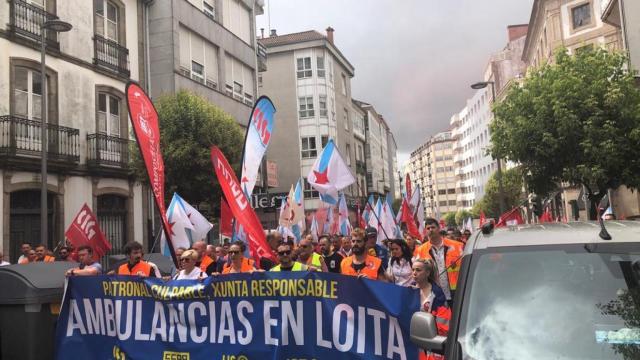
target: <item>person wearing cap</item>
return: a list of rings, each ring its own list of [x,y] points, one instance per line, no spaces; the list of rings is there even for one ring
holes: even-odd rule
[[[371,227],[367,227],[365,231],[366,239],[366,250],[369,255],[374,256],[378,258],[382,261],[382,267],[385,272],[388,265],[389,255],[387,248],[377,243],[378,232],[375,228]]]
[[[200,280],[206,278],[207,274],[198,267],[196,265],[199,256],[197,251],[192,249],[184,251],[181,255],[179,259],[181,270],[174,276],[174,280],[181,280],[185,279],[194,280]]]
[[[359,228],[355,228],[351,233],[352,245],[352,255],[343,259],[340,266],[342,274],[351,276],[364,277],[369,279],[387,281],[386,275],[382,266],[382,260],[367,253],[365,241],[365,231]]]

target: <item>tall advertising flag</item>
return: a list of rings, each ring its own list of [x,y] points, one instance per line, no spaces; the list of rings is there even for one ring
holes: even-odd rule
[[[212,145],[211,150],[211,160],[217,177],[225,197],[235,218],[246,233],[251,257],[258,263],[262,257],[275,261],[276,258],[266,240],[266,237],[261,223],[251,206],[237,179],[235,174],[224,155],[218,147]]]
[[[242,190],[250,197],[255,185],[259,168],[270,141],[273,130],[275,114],[276,110],[271,100],[265,96],[261,96],[255,104],[248,124],[243,153],[243,158],[241,178]]]
[[[139,149],[147,170],[151,187],[157,207],[159,211],[164,234],[169,242],[169,249],[174,262],[178,266],[173,245],[171,244],[170,229],[167,219],[164,198],[164,164],[160,144],[160,137],[158,115],[152,102],[142,88],[134,82],[127,82],[126,91],[127,103],[130,117]]]

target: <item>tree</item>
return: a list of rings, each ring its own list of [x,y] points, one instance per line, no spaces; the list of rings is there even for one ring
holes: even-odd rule
[[[236,171],[239,169],[244,136],[241,128],[232,117],[216,106],[199,96],[182,89],[174,95],[161,96],[154,103],[158,112],[162,151],[165,167],[165,199],[170,199],[173,193],[177,192],[186,200],[195,205],[204,203],[213,208],[218,207],[221,191],[210,160],[210,147],[215,144],[220,148]],[[136,145],[133,153],[133,167],[137,178],[148,183],[147,174]]]
[[[640,145],[640,91],[636,86],[633,74],[627,70],[627,60],[624,55],[599,49],[581,51],[572,57],[563,49],[555,55],[555,63],[544,65],[530,73],[520,86],[511,87],[505,99],[494,107],[495,118],[491,125],[492,154],[519,163],[529,189],[543,196],[556,189],[561,182],[586,186],[591,204],[598,204],[608,189],[623,185],[636,190],[640,184],[640,160],[635,153]]]
[[[472,213],[466,210],[462,209],[456,212],[455,217],[455,221],[458,227],[459,226],[463,226],[465,221],[469,218],[472,217]]]
[[[455,227],[456,225],[456,221],[455,216],[456,218],[456,213],[454,212],[446,212],[442,217],[443,220],[445,224],[445,226],[450,227]]]
[[[502,177],[506,209],[507,210],[517,206],[523,201],[524,195],[522,189],[523,185],[522,178],[522,173],[519,167],[502,171]],[[487,217],[496,218],[500,217],[499,194],[499,188],[497,178],[497,173],[493,173],[489,179],[485,187],[485,193],[481,200],[476,202],[471,213],[478,213],[482,210]]]

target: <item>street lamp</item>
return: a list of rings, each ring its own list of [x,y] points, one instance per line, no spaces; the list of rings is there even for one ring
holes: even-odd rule
[[[40,235],[42,244],[46,245],[48,237],[48,220],[47,215],[48,211],[47,196],[47,152],[48,144],[46,127],[47,129],[47,81],[45,73],[46,65],[45,66],[46,43],[46,31],[51,31],[57,33],[71,31],[72,25],[66,22],[59,20],[47,20],[40,25],[41,39],[41,77],[42,89],[41,112],[41,215],[41,228]]]
[[[499,202],[500,214],[504,214],[505,210],[505,205],[503,184],[502,177],[502,169],[500,156],[496,158],[497,164],[497,179],[499,188],[499,192],[498,196],[499,198]],[[495,104],[496,96],[495,86],[495,82],[491,81],[485,81],[481,82],[478,82],[471,85],[471,88],[477,90],[483,89],[490,85],[492,90],[492,104]]]

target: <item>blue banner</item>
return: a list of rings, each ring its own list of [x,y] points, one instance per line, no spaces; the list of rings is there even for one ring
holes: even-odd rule
[[[391,359],[412,360],[417,358],[417,348],[410,342],[409,331],[411,315],[419,309],[419,291],[377,281],[327,273],[302,272],[234,274],[208,278],[201,282],[194,280],[163,281],[156,279],[122,276],[76,277],[69,278],[56,331],[56,359],[148,359],[177,360],[324,359]]]

